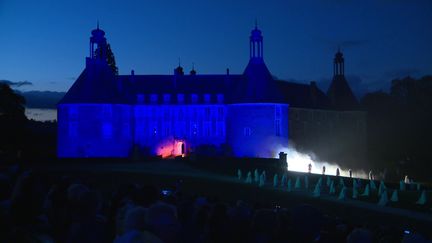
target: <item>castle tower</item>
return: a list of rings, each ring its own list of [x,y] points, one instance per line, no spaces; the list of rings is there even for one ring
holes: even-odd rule
[[[333,79],[327,92],[327,96],[329,97],[332,108],[338,110],[354,110],[358,109],[359,104],[350,87],[344,75],[344,59],[343,54],[339,48],[335,55],[333,65],[333,70],[334,74]]]
[[[250,57],[251,61],[258,62],[263,62],[263,37],[261,31],[258,29],[257,24],[255,21],[255,28],[251,31],[250,40]]]
[[[97,28],[91,31],[92,36],[90,38],[90,53],[89,57],[92,59],[97,59],[106,60],[107,54],[107,41],[105,37],[105,32],[99,28],[99,21],[97,24]]]
[[[339,48],[338,51],[335,55],[334,60],[334,76],[344,76],[344,60],[343,55],[340,50]]]
[[[246,85],[245,90],[239,92],[242,92],[244,97],[243,101],[248,102],[269,102],[275,97],[274,92],[274,81],[270,72],[266,66],[264,62],[263,55],[263,38],[261,30],[259,30],[255,22],[255,28],[251,32],[250,39],[250,59],[248,64],[243,74],[246,78]]]

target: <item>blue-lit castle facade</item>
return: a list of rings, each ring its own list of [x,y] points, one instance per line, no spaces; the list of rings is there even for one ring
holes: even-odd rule
[[[105,37],[105,32],[98,28],[92,31],[90,42],[90,53],[86,60],[86,67],[58,105],[58,156],[63,158],[102,157],[129,157],[136,154],[167,157],[184,156],[204,151],[238,157],[275,157],[282,147],[288,147],[290,123],[289,116],[291,102],[298,107],[321,109],[329,105],[330,99],[312,83],[308,85],[291,83],[275,79],[265,65],[263,55],[263,39],[261,31],[256,27],[251,31],[250,42],[250,60],[242,74],[230,74],[228,68],[225,74],[213,75],[200,75],[193,69],[186,75],[179,64],[172,75],[136,75],[133,70],[129,75],[117,75],[109,63],[109,46]]]
[[[135,75],[133,71],[128,75],[115,75],[107,62],[107,43],[104,31],[98,28],[93,30],[90,40],[90,54],[86,61],[85,69],[58,105],[58,157],[129,157],[135,151],[148,155],[173,156],[183,156],[194,152],[202,147],[226,148],[236,157],[272,157],[278,152],[269,146],[274,145],[288,146],[288,104],[277,99],[273,95],[271,88],[273,80],[263,60],[263,45],[261,32],[257,28],[252,31],[250,39],[250,60],[244,74],[238,75],[229,74],[229,70],[223,75],[198,75],[193,69],[189,74],[185,74],[180,66],[175,69],[173,75]]]

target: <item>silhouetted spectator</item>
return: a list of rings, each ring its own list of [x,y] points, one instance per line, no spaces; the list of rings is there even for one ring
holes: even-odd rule
[[[155,235],[166,243],[177,242],[179,236],[179,232],[180,228],[177,217],[177,213],[175,207],[171,205],[164,203],[157,203],[148,208],[146,216],[146,223],[149,227],[149,231]]]
[[[373,242],[373,238],[371,233],[370,231],[365,229],[357,228],[358,229],[354,229],[348,236],[347,239],[347,243],[371,243]]]

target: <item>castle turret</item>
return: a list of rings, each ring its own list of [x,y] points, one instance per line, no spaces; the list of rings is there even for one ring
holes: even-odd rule
[[[105,32],[99,28],[99,21],[97,24],[97,28],[91,31],[92,36],[90,38],[90,53],[89,58],[94,59],[106,60],[107,56],[107,41],[105,37]]]
[[[333,79],[327,92],[327,96],[329,97],[332,108],[338,110],[354,110],[358,109],[359,104],[350,87],[345,77],[344,72],[344,59],[343,54],[339,49],[334,58],[333,67],[334,74]]]
[[[243,92],[244,96],[243,100],[247,102],[271,102],[274,97],[274,81],[270,72],[266,66],[264,62],[263,55],[263,38],[261,30],[259,30],[257,25],[255,22],[255,28],[251,32],[250,39],[250,59],[248,64],[243,74],[246,78],[246,92]]]

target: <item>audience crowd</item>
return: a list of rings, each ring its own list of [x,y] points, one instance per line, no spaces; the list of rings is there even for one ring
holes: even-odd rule
[[[254,243],[279,242],[428,242],[423,236],[385,226],[375,227],[352,225],[342,218],[330,217],[314,207],[307,205],[299,205],[292,208],[282,208],[276,205],[266,205],[242,201],[228,202],[195,194],[184,190],[180,180],[170,189],[160,188],[156,185],[143,185],[129,184],[119,185],[109,198],[102,195],[103,193],[77,179],[59,176],[55,179],[48,179],[34,173],[9,170],[0,174],[0,242],[57,242],[78,243],[113,242],[117,243],[162,242],[184,242],[188,243],[211,242],[249,242]]]

